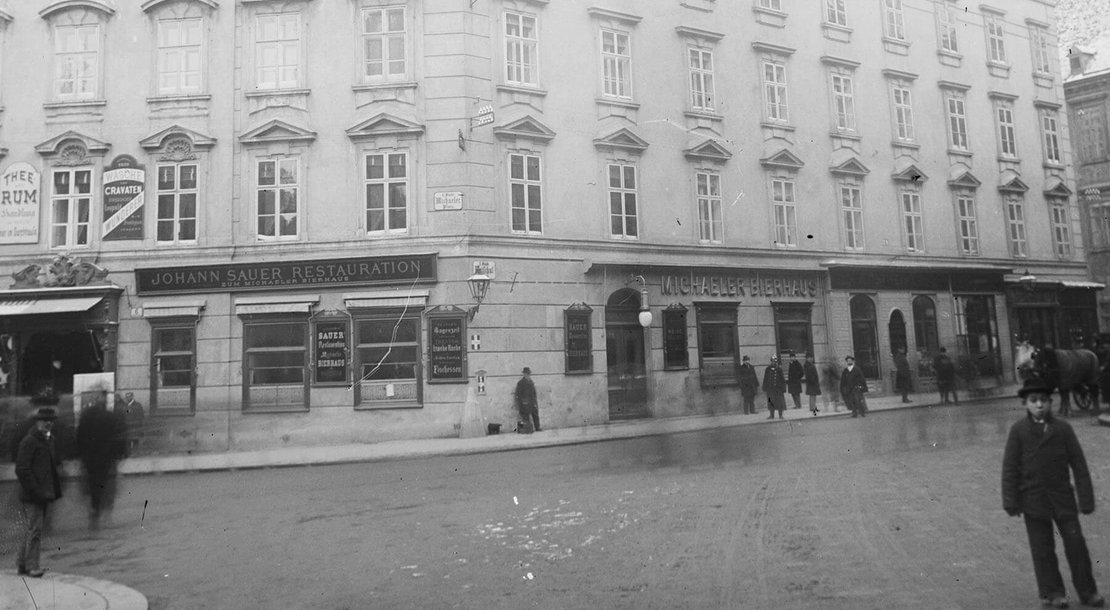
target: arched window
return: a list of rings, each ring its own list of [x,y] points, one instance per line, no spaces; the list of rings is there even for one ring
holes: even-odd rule
[[[891,353],[896,354],[900,349],[905,350],[908,355],[907,335],[904,317],[900,310],[896,309],[891,312],[888,324],[888,330]]]
[[[877,327],[876,313],[874,301],[866,295],[856,295],[850,299],[850,309],[852,330],[853,350],[856,362],[861,368],[868,379],[879,379]]]
[[[922,295],[916,297],[913,301],[913,317],[916,348],[922,356],[930,358],[938,352],[939,344],[936,309],[935,303],[931,297]]]

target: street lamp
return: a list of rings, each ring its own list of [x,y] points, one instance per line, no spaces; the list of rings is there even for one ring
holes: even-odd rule
[[[646,281],[642,275],[633,275],[632,279],[637,280],[641,282],[641,301],[640,310],[638,314],[638,321],[642,328],[646,328],[650,327],[653,318],[647,302],[647,298],[648,294],[646,288]]]
[[[1022,276],[1017,279],[1027,292],[1032,292],[1034,291],[1037,278],[1029,272],[1028,267]]]
[[[468,310],[468,321],[472,321],[487,293],[491,279],[488,275],[480,273],[475,273],[467,279],[468,286],[472,297],[477,303]]]

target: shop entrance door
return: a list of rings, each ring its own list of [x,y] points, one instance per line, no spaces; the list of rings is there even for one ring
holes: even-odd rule
[[[611,295],[606,307],[606,324],[605,328],[607,356],[608,396],[610,420],[648,417],[647,402],[647,380],[645,352],[645,332],[637,320],[640,301],[639,294],[632,290],[620,290]]]

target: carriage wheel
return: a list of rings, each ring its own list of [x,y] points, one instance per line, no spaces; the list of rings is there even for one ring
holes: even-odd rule
[[[1092,395],[1087,389],[1077,389],[1071,394],[1075,405],[1078,409],[1085,411],[1089,409],[1092,403]]]

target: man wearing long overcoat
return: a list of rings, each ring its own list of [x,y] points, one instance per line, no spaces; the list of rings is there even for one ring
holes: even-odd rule
[[[801,409],[801,400],[802,386],[804,378],[804,370],[803,366],[797,359],[795,351],[790,351],[789,354],[790,359],[787,370],[787,384],[788,392],[792,397],[795,409]]]
[[[850,355],[845,357],[846,367],[842,372],[840,378],[840,392],[847,407],[851,412],[853,417],[866,417],[866,404],[864,395],[867,391],[867,384],[866,379],[860,367],[855,366],[855,357]]]
[[[41,535],[49,505],[62,496],[61,480],[58,471],[60,461],[55,450],[51,431],[56,417],[55,409],[49,408],[40,408],[33,417],[35,426],[23,437],[18,447],[15,464],[15,473],[20,485],[21,518],[24,529],[24,535],[17,559],[17,574],[40,578],[44,572],[40,565]]]
[[[744,355],[739,370],[739,379],[740,389],[743,401],[743,412],[746,414],[753,414],[756,412],[755,401],[755,397],[759,389],[759,382],[758,375],[748,356]]]
[[[763,392],[767,394],[768,400],[768,408],[770,412],[769,419],[774,419],[776,410],[779,415],[779,419],[784,419],[786,381],[785,376],[779,364],[779,358],[772,355],[770,364],[766,367],[762,385]]]

